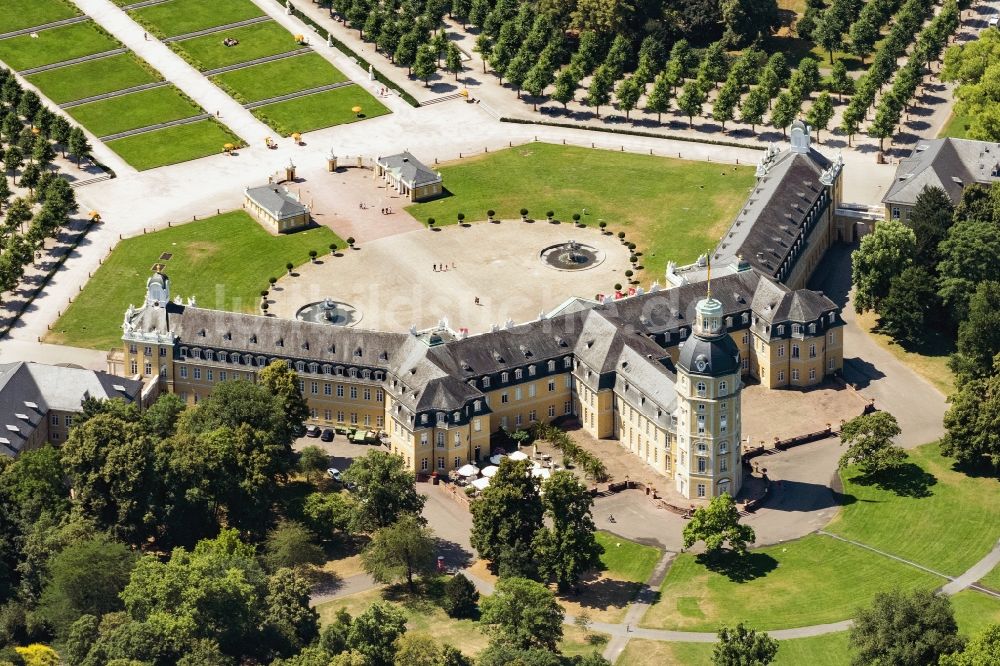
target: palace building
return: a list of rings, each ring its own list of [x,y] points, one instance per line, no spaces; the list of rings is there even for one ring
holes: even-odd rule
[[[635,296],[601,302],[573,299],[531,322],[498,326],[479,334],[452,331],[444,321],[430,330],[393,333],[204,309],[171,297],[169,278],[158,272],[148,279],[144,304],[129,308],[123,324],[124,370],[196,404],[209,395],[217,381],[252,379],[273,360],[285,360],[298,373],[314,424],[383,431],[395,453],[416,473],[443,473],[489,456],[491,435],[573,415],[594,438],[614,438],[686,498],[707,499],[726,492],[736,496],[742,484],[741,439],[741,392],[745,379],[757,379],[767,388],[807,387],[843,369],[842,322],[839,307],[823,294],[799,288],[807,276],[797,262],[814,263],[837,234],[830,209],[838,198],[840,167],[808,149],[808,138],[786,154],[767,153],[772,180],[758,185],[747,208],[713,256],[712,266],[671,267],[671,288],[638,289]],[[789,205],[803,214],[790,217],[769,208],[757,209],[764,188],[775,205]],[[752,258],[741,253],[758,248]],[[753,214],[762,221],[754,230]]]

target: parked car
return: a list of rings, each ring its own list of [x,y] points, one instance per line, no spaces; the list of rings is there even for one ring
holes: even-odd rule
[[[315,425],[309,425],[306,429],[306,436],[313,438],[319,437],[321,433],[321,429]]]
[[[342,480],[341,472],[336,468],[328,468],[327,473],[328,477],[334,480],[334,481],[341,482]]]
[[[334,437],[334,432],[332,428],[327,428],[322,431],[321,440],[325,442],[329,442],[333,441]]]

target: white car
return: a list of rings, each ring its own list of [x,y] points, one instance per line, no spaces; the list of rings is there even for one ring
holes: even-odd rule
[[[988,23],[989,27],[994,28],[998,27],[998,24],[1000,24],[1000,17],[994,17],[990,19]]]
[[[328,468],[327,473],[328,477],[338,482],[342,482],[341,472],[336,468]]]

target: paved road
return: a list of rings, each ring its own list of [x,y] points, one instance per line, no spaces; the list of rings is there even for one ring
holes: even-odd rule
[[[850,259],[851,247],[838,245],[831,248],[813,276],[810,287],[821,290],[842,307],[842,315],[844,319],[845,379],[855,384],[862,395],[875,401],[875,407],[895,415],[903,432],[898,439],[901,446],[910,448],[937,440],[944,434],[943,416],[947,408],[946,398],[933,386],[873,340],[857,323],[850,297]]]

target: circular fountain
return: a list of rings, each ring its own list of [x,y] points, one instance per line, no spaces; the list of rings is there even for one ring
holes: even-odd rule
[[[603,262],[605,253],[593,247],[573,240],[567,242],[547,247],[541,251],[540,258],[546,265],[558,270],[582,270],[592,268]]]
[[[296,319],[303,321],[339,326],[353,326],[361,320],[361,312],[351,305],[346,303],[340,302],[328,297],[320,301],[307,304],[296,312]]]

